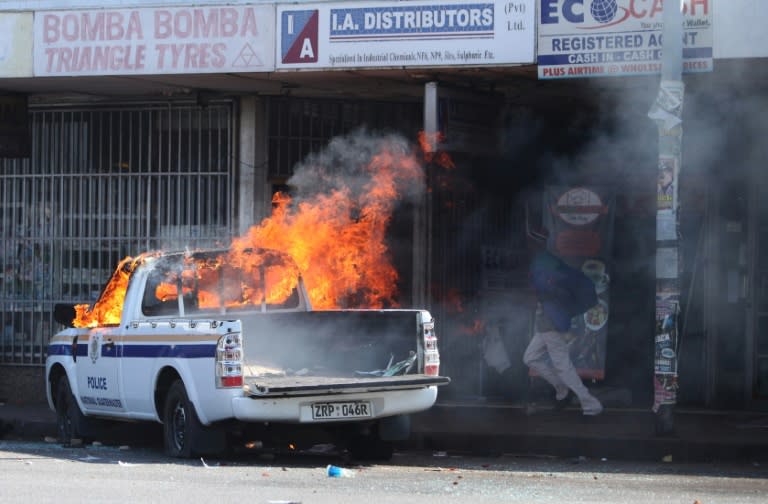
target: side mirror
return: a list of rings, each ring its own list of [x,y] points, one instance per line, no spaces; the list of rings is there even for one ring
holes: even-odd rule
[[[54,320],[58,323],[67,327],[74,327],[73,323],[76,315],[75,306],[74,304],[57,303],[54,307]]]

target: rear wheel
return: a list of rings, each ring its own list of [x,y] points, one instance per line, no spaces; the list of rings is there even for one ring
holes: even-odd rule
[[[218,454],[226,449],[226,433],[222,431],[204,427],[200,422],[193,404],[189,399],[184,385],[181,380],[176,380],[171,386],[166,397],[163,412],[164,445],[166,454],[173,457],[182,458],[188,458],[194,455],[207,454]]]
[[[199,423],[194,412],[194,408],[187,395],[183,382],[177,380],[171,386],[165,401],[163,418],[164,428],[164,444],[166,453],[171,457],[187,458],[192,456],[193,452],[195,423]]]
[[[72,445],[73,441],[84,441],[84,433],[86,420],[79,407],[71,390],[67,376],[62,376],[58,381],[56,385],[56,396],[55,409],[57,421],[58,438],[60,442],[66,445]]]

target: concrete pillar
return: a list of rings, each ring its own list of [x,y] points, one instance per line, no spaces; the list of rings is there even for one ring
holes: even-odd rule
[[[426,191],[414,208],[413,241],[413,268],[412,301],[414,307],[428,308],[430,303],[429,295],[430,291],[429,286],[431,276],[432,226],[430,193]],[[424,96],[423,129],[431,150],[437,150],[436,140],[439,129],[438,122],[438,86],[436,82],[425,83]],[[425,176],[429,178],[429,164],[425,168]]]
[[[256,96],[247,96],[240,99],[239,150],[239,170],[237,229],[238,234],[242,235],[253,225],[258,223],[270,214],[271,208],[271,191],[268,178],[267,161],[267,129],[266,107],[264,101]]]

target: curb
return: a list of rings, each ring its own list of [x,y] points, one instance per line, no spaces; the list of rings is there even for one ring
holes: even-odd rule
[[[9,421],[4,421],[4,426],[1,438],[14,437],[30,440],[41,440],[47,437],[56,437],[58,429],[56,424],[48,421],[42,421],[18,419],[14,419]]]
[[[740,461],[745,462],[768,462],[768,450],[765,445],[748,445],[708,441],[696,442],[670,437],[651,439],[636,439],[577,437],[558,435],[522,434],[492,435],[458,435],[454,433],[420,433],[413,435],[406,448],[444,452],[490,456],[510,455],[529,456],[548,456],[579,459],[584,458],[608,460],[698,462]]]

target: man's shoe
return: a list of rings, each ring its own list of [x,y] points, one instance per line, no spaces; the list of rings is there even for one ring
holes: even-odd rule
[[[560,411],[564,409],[572,403],[573,393],[568,389],[565,395],[561,400],[556,397],[554,408],[555,411]]]
[[[588,416],[594,416],[598,415],[602,413],[604,408],[601,403],[596,397],[590,395],[581,400],[581,404],[583,415]]]
[[[589,409],[583,410],[583,415],[586,416],[595,416],[600,415],[603,411],[604,409],[602,405],[598,405],[598,407],[591,408]]]

